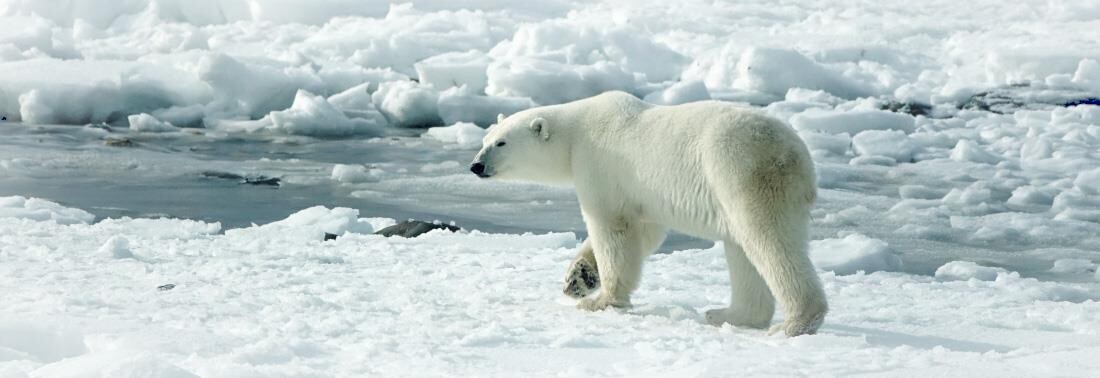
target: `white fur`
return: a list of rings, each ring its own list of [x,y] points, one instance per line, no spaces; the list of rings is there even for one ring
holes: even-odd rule
[[[727,103],[710,101],[674,106],[654,106],[622,92],[611,92],[566,104],[529,109],[506,118],[490,129],[474,162],[484,164],[486,177],[575,184],[589,236],[576,261],[595,261],[600,281],[598,296],[581,299],[578,307],[590,310],[630,306],[630,293],[636,288],[644,259],[659,247],[668,229],[724,242],[732,286],[731,308],[708,311],[706,317],[711,323],[763,328],[770,324],[777,298],[786,311],[786,320],[772,329],[791,336],[816,332],[828,310],[824,294],[807,252],[809,213],[816,195],[813,164],[804,143],[788,126],[757,111]]]

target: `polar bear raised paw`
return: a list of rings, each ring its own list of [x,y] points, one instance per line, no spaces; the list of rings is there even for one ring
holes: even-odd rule
[[[598,271],[595,266],[584,260],[579,260],[571,264],[565,280],[565,285],[563,289],[563,293],[573,298],[584,298],[599,288],[599,280]]]

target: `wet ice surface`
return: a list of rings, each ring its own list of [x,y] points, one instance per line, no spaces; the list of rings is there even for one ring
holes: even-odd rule
[[[790,117],[815,154],[821,197],[813,213],[812,239],[823,241],[819,266],[839,257],[842,271],[883,270],[931,275],[946,262],[964,260],[1014,271],[1026,276],[1063,281],[1091,281],[1093,268],[1073,273],[1050,270],[1058,259],[1100,257],[1100,225],[1092,215],[1099,209],[1084,169],[1098,157],[1073,139],[1051,139],[1077,127],[1100,117],[1094,106],[1065,107],[1057,100],[1038,103],[1032,90],[1002,89],[1002,112],[968,108],[987,97],[980,94],[937,118],[918,117],[878,110],[822,110],[796,95],[762,109],[783,118],[788,107],[811,107]],[[584,228],[572,188],[482,180],[467,172],[466,165],[480,143],[458,139],[462,126],[434,130],[418,138],[413,130],[394,137],[326,139],[283,135],[224,133],[193,129],[170,133],[142,133],[116,127],[37,126],[8,123],[3,125],[0,195],[30,195],[51,199],[92,212],[98,219],[124,217],[165,217],[220,222],[225,229],[272,222],[311,205],[349,207],[373,217],[451,222],[471,230],[512,233],[572,232],[583,240]],[[674,233],[662,248],[664,252],[711,246],[711,242]],[[881,244],[862,257],[852,232]],[[833,125],[854,128],[854,135],[821,133]],[[278,179],[278,185],[251,185],[243,180]],[[129,140],[128,147],[111,146],[106,140]]]

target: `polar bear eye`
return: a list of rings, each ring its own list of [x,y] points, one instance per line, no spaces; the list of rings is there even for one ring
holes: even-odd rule
[[[506,145],[506,143],[505,141],[501,141],[497,143],[496,144],[497,147],[501,147]]]

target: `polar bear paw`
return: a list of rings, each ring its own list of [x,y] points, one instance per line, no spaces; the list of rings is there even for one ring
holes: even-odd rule
[[[595,312],[604,310],[610,307],[615,308],[627,308],[631,307],[630,301],[619,300],[615,300],[601,293],[600,295],[592,298],[584,298],[579,301],[576,306],[579,309]]]
[[[771,318],[770,314],[760,314],[755,320],[750,316],[738,312],[731,308],[721,308],[705,311],[705,319],[708,324],[715,326],[722,326],[726,324],[730,324],[736,327],[743,327],[761,329],[767,328]]]
[[[599,277],[597,268],[584,260],[577,260],[571,265],[566,277],[563,293],[573,298],[584,298],[594,291],[599,288]]]
[[[792,337],[804,335],[811,335],[815,334],[822,324],[824,320],[825,313],[821,312],[813,316],[805,317],[801,319],[797,318],[786,320],[781,323],[773,325],[768,331],[768,335],[772,335],[777,333],[782,332],[788,337]]]

